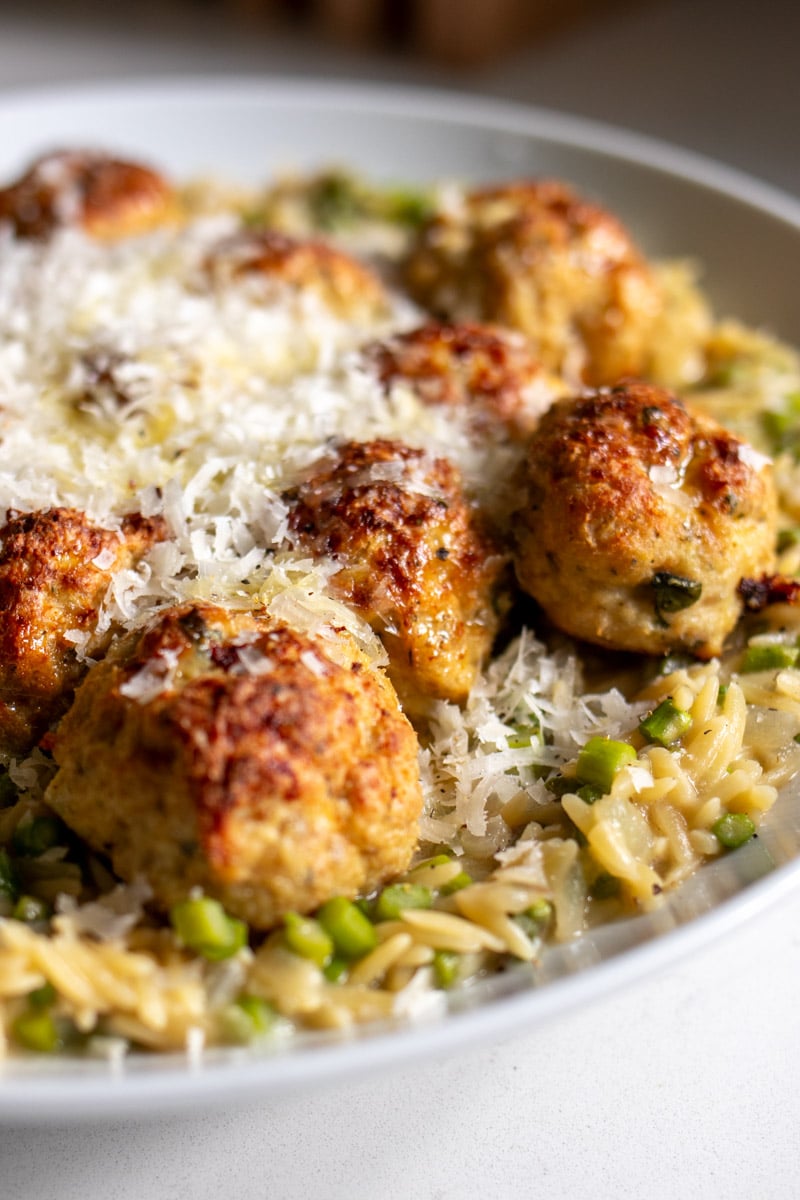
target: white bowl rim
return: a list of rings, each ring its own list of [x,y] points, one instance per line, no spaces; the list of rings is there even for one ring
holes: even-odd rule
[[[513,133],[532,134],[543,139],[600,152],[631,163],[645,165],[738,198],[795,225],[800,224],[800,199],[743,171],[709,156],[658,138],[600,120],[490,96],[442,88],[363,81],[272,76],[267,80],[259,76],[191,75],[174,76],[147,75],[92,83],[0,88],[0,116],[17,109],[51,108],[57,104],[129,105],[145,99],[151,104],[156,98],[176,99],[188,104],[214,96],[215,104],[236,106],[244,100],[284,104],[296,109],[335,104],[342,109],[362,109],[367,101],[372,112],[415,117]]]
[[[599,1000],[648,975],[656,974],[728,935],[793,895],[800,886],[800,859],[776,870],[703,915],[574,975],[547,984],[540,990],[527,988],[462,1013],[449,1014],[441,1021],[400,1027],[387,1032],[275,1056],[256,1056],[206,1064],[175,1055],[159,1071],[120,1075],[112,1070],[96,1076],[83,1077],[68,1073],[11,1074],[9,1092],[4,1091],[4,1064],[0,1063],[0,1121],[9,1124],[63,1124],[151,1115],[157,1112],[183,1112],[233,1104],[264,1102],[314,1086],[330,1086],[425,1058],[433,1061],[461,1049],[490,1042],[492,1038],[527,1031],[573,1009],[579,1002]]]

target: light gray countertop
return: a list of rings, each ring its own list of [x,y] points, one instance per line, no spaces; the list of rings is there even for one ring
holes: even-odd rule
[[[503,1200],[514,1197],[670,1200],[681,1197],[788,1200],[800,1194],[797,1140],[800,1067],[800,896],[795,894],[712,947],[593,1005],[504,1040],[263,1105],[144,1120],[33,1129],[0,1129],[0,1195],[9,1200],[248,1200],[264,1198],[456,1200],[466,1195]],[[704,0],[622,6],[601,22],[588,22],[499,64],[465,76],[380,53],[364,58],[351,50],[305,43],[298,35],[239,33],[226,29],[201,5],[187,30],[167,3],[119,7],[87,0],[57,6],[7,1],[0,11],[0,89],[45,83],[171,73],[302,74],[450,85],[598,117],[700,150],[800,195],[800,160],[794,148],[800,110],[800,78],[795,64],[800,8],[792,4]]]

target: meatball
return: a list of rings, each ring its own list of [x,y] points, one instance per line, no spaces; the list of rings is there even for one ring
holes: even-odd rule
[[[270,282],[284,285],[298,292],[307,291],[315,295],[327,309],[343,319],[368,322],[387,315],[388,300],[379,278],[355,258],[319,240],[300,240],[273,230],[245,230],[223,239],[212,249],[205,266],[214,283],[223,286],[237,279],[258,287]]]
[[[680,649],[704,658],[718,654],[744,608],[738,588],[741,578],[758,576],[773,569],[777,503],[769,461],[705,416],[690,410],[669,392],[642,382],[629,382],[556,403],[542,420],[530,444],[525,470],[526,504],[517,515],[516,571],[520,582],[561,630],[602,646],[654,654]]]
[[[427,405],[442,406],[465,419],[472,434],[477,438],[504,436],[515,441],[525,439],[534,429],[541,414],[565,388],[532,355],[522,339],[506,331],[472,322],[454,324],[430,323],[366,347],[365,358],[387,390],[398,383],[406,384]]]
[[[43,239],[60,226],[79,226],[90,236],[101,239],[113,239],[143,233],[175,218],[178,211],[177,197],[171,185],[159,174],[146,166],[87,151],[64,151],[47,155],[35,161],[21,178],[0,192],[0,223],[8,220],[19,237]]]
[[[285,497],[290,505],[289,527],[298,545],[339,565],[330,582],[336,594],[365,618],[382,639],[389,658],[389,674],[406,708],[413,712],[423,709],[429,697],[461,702],[466,698],[480,665],[489,652],[498,627],[504,559],[473,508],[464,499],[457,470],[445,459],[429,459],[423,452],[392,441],[380,440],[368,443],[349,442],[313,467],[307,479]]]
[[[79,511],[63,507],[23,514],[9,514],[0,534],[0,751],[15,755],[27,753],[68,707],[75,687],[87,669],[76,645],[86,637],[85,653],[97,656],[106,647],[110,634],[96,635],[99,610],[114,572],[135,565],[152,545],[167,535],[162,518],[147,519],[136,513],[124,517],[118,531],[95,526]]]
[[[436,314],[452,319],[492,320],[524,333],[545,366],[596,385],[615,382],[625,375],[646,374],[648,344],[661,303],[658,285],[625,229],[611,214],[585,200],[559,181],[524,182],[468,192],[460,205],[436,213],[422,228],[406,262],[406,278],[412,294]]]
[[[91,847],[110,856],[115,871],[125,880],[145,877],[159,905],[169,907],[199,887],[257,928],[270,928],[289,910],[311,911],[333,895],[368,892],[407,866],[416,845],[422,802],[415,736],[390,685],[343,630],[330,637],[304,635],[261,614],[206,605],[184,605],[161,612],[146,629],[129,634],[88,674],[60,728],[53,748],[58,768],[45,796],[48,802]]]

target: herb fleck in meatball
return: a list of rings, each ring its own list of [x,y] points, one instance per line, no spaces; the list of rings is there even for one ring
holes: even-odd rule
[[[330,311],[344,319],[370,321],[385,316],[388,310],[388,300],[379,278],[355,258],[320,240],[300,240],[273,230],[246,230],[223,239],[210,251],[207,268],[214,283],[224,285],[235,280],[254,286],[278,283],[300,292],[307,291],[317,296]]]
[[[542,413],[565,387],[534,358],[522,338],[509,332],[473,322],[450,324],[430,322],[422,326],[366,348],[365,357],[387,389],[398,383],[407,385],[426,405],[446,407],[456,417],[463,416],[475,438],[504,436],[514,440],[524,439],[533,431]]]
[[[162,518],[147,519],[136,513],[124,518],[118,531],[102,528],[90,522],[83,513],[65,507],[10,516],[0,532],[0,750],[12,754],[25,754],[68,707],[75,687],[87,669],[75,646],[87,634],[85,652],[96,656],[106,648],[110,635],[95,636],[99,610],[114,572],[135,565],[153,544],[167,536]]]
[[[497,604],[505,561],[462,493],[458,473],[446,459],[429,459],[424,453],[392,441],[380,440],[368,443],[348,442],[314,467],[306,480],[287,496],[290,506],[290,528],[298,544],[341,565],[331,580],[337,595],[361,614],[382,638],[390,660],[389,672],[403,703],[412,712],[424,706],[426,698],[442,698],[457,702],[465,700],[481,663],[488,655],[498,626]]]
[[[174,190],[162,176],[146,166],[87,151],[62,151],[37,159],[19,180],[0,192],[0,222],[9,221],[19,237],[43,239],[60,226],[79,226],[90,236],[102,239],[114,239],[146,232],[176,217],[179,205]]]
[[[527,503],[518,514],[516,568],[521,585],[538,601],[556,625],[568,633],[605,646],[654,654],[682,648],[704,658],[718,654],[744,608],[738,582],[774,569],[776,500],[769,462],[709,418],[688,409],[668,391],[644,383],[630,382],[556,403],[544,417],[530,444],[526,466]]]
[[[288,910],[310,911],[333,895],[370,891],[407,866],[416,844],[422,799],[418,774],[416,738],[386,677],[373,667],[344,630],[331,637],[303,635],[265,616],[207,605],[186,605],[163,612],[144,630],[129,635],[87,676],[58,732],[54,750],[59,769],[45,797],[62,818],[96,850],[108,854],[122,879],[146,878],[159,904],[168,907],[199,887],[257,928],[270,928]]]
[[[406,276],[412,295],[436,314],[453,320],[491,320],[525,333],[540,360],[549,368],[594,384],[613,383],[625,375],[646,373],[649,340],[661,303],[659,291],[648,267],[621,224],[611,214],[585,200],[559,181],[519,182],[466,193],[461,203],[439,211],[423,226],[406,264]]]

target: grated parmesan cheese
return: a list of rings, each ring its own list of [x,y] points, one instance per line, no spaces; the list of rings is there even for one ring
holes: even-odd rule
[[[65,504],[113,530],[131,510],[165,518],[171,540],[155,545],[136,568],[115,572],[99,616],[97,632],[135,627],[159,606],[204,599],[231,605],[263,604],[274,618],[325,639],[334,658],[339,630],[347,629],[376,666],[388,661],[381,641],[363,619],[328,593],[337,564],[287,549],[288,508],[282,497],[337,440],[398,439],[430,456],[452,459],[478,503],[511,511],[511,483],[520,450],[499,439],[474,439],[463,415],[444,406],[425,406],[402,380],[386,391],[360,355],[359,346],[419,323],[420,315],[404,297],[393,297],[388,315],[358,326],[329,311],[316,293],[262,280],[210,282],[205,264],[212,247],[236,229],[235,218],[214,215],[186,226],[107,244],[67,227],[44,244],[0,237],[0,505],[25,511]],[[576,658],[564,652],[552,655],[527,632],[487,669],[463,710],[443,702],[432,705],[429,740],[419,757],[427,797],[421,837],[490,856],[510,843],[501,808],[523,791],[536,809],[551,800],[540,781],[541,768],[560,768],[593,733],[617,734],[635,721],[635,711],[618,691],[587,697]],[[170,687],[176,664],[167,652],[121,684],[123,695],[144,704]],[[397,480],[434,499],[423,462],[416,475],[405,463],[380,463],[347,481],[347,487]],[[521,748],[508,745],[519,716],[536,722],[548,737]],[[236,669],[255,675],[269,669],[269,659],[242,643]],[[69,634],[79,656],[88,658],[93,640],[78,629]],[[113,551],[105,550],[94,561],[99,570],[113,566]],[[315,675],[326,669],[316,654],[302,660]],[[668,489],[673,480],[654,479],[654,485]]]

